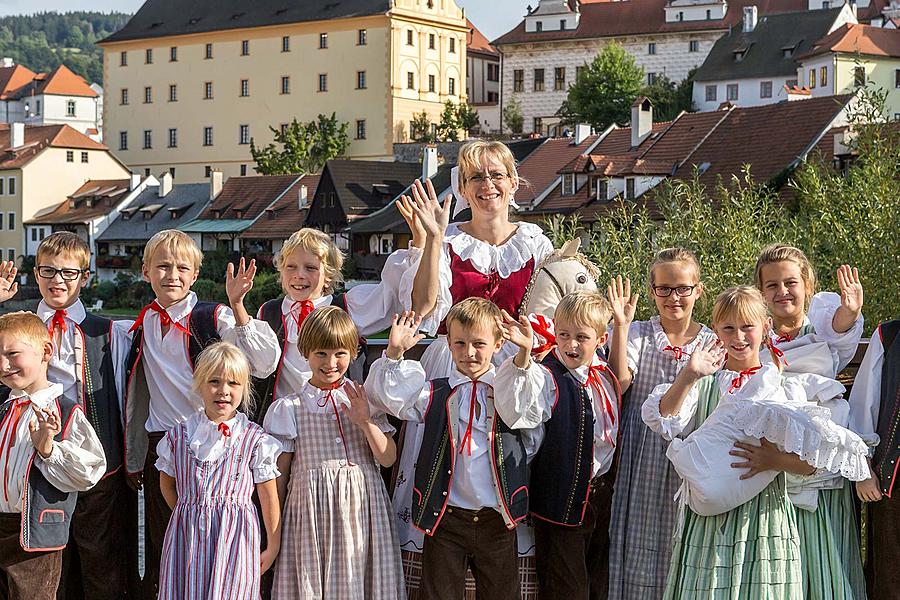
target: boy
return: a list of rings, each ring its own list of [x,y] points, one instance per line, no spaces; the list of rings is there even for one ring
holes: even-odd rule
[[[608,574],[609,525],[614,475],[611,471],[616,444],[621,395],[617,381],[597,352],[606,342],[611,309],[606,299],[596,292],[581,291],[564,296],[557,307],[554,318],[556,345],[538,366],[531,360],[532,328],[526,317],[515,321],[506,313],[501,327],[504,337],[519,347],[519,353],[499,366],[495,381],[497,414],[513,428],[544,427],[543,442],[531,465],[530,501],[535,533],[535,559],[541,597],[575,600],[607,598]]]
[[[464,593],[467,562],[474,575],[478,598],[509,599],[519,598],[516,538],[515,527],[528,513],[527,460],[537,447],[537,441],[527,429],[513,431],[495,415],[493,399],[494,368],[490,360],[503,344],[497,324],[501,312],[492,302],[474,297],[454,305],[447,317],[447,340],[455,367],[450,377],[426,381],[424,371],[419,362],[402,360],[404,354],[423,337],[415,333],[422,319],[409,312],[394,318],[385,355],[373,364],[365,385],[372,404],[397,418],[424,423],[424,437],[416,464],[412,524],[424,532],[422,597],[458,600]]]
[[[867,593],[870,598],[890,600],[900,598],[900,575],[896,566],[900,560],[900,502],[893,496],[897,479],[897,466],[900,456],[898,429],[900,421],[900,319],[880,324],[871,337],[851,391],[849,402],[851,409],[850,428],[875,449],[870,464],[873,476],[868,480],[856,483],[857,494],[862,501],[868,503],[868,557],[866,564]]]
[[[9,599],[50,600],[55,598],[61,573],[62,550],[68,542],[69,530],[79,492],[87,491],[98,482],[106,471],[106,462],[101,443],[76,399],[64,396],[62,384],[48,382],[47,371],[54,350],[45,324],[33,313],[18,312],[0,316],[0,382],[11,389],[10,398],[0,406],[0,462],[3,466],[0,499],[0,587]]]
[[[191,392],[194,362],[200,351],[214,341],[225,340],[237,346],[247,355],[254,376],[266,377],[274,371],[280,356],[278,340],[268,324],[250,318],[242,301],[252,287],[256,268],[254,260],[247,266],[242,258],[236,273],[233,264],[228,265],[225,288],[231,308],[212,302],[201,302],[190,288],[197,279],[202,260],[202,252],[187,234],[174,230],[164,230],[154,235],[147,243],[143,254],[142,276],[153,288],[155,300],[143,309],[131,327],[133,338],[126,365],[127,380],[124,397],[125,431],[125,459],[128,476],[137,486],[144,485],[148,537],[145,581],[158,582],[158,570],[164,536],[171,512],[160,491],[156,447],[168,430],[186,419],[201,408],[201,403]]]

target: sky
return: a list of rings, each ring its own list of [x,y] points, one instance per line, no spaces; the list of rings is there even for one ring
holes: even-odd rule
[[[492,40],[514,27],[524,15],[528,4],[537,5],[538,0],[456,0],[458,5],[465,9],[467,16],[488,38]],[[88,10],[134,12],[141,6],[143,0],[0,0],[0,15],[9,15],[48,11]]]

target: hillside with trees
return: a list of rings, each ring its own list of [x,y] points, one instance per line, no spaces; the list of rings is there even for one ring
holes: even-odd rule
[[[10,58],[36,72],[48,72],[64,62],[71,70],[85,78],[90,83],[102,83],[102,51],[95,43],[123,27],[131,15],[123,13],[80,12],[65,13],[47,12],[30,15],[9,16],[0,18],[0,56]]]

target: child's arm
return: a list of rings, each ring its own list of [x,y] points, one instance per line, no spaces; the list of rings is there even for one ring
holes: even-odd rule
[[[234,344],[246,354],[250,365],[252,374],[256,377],[263,378],[273,373],[277,367],[281,354],[281,349],[276,335],[268,323],[257,319],[251,319],[244,308],[241,295],[241,301],[236,303],[234,313],[230,308],[220,307],[216,314],[217,326],[217,331],[222,340]],[[239,325],[240,310],[246,318],[243,325]]]
[[[696,382],[708,375],[712,375],[723,366],[725,358],[725,352],[724,348],[719,340],[713,340],[695,351],[686,365],[678,375],[673,383],[661,398],[659,404],[659,409],[661,416],[665,417],[678,414],[684,401]]]
[[[280,493],[276,480],[269,480],[264,482],[258,483],[256,487],[260,503],[261,511],[267,537],[267,545],[260,555],[260,573],[266,572],[274,563],[280,551],[281,536],[280,523],[281,512]]]
[[[236,325],[240,327],[247,325],[250,321],[250,317],[243,303],[244,299],[253,286],[253,282],[256,272],[256,266],[255,259],[251,259],[248,266],[242,256],[236,272],[233,264],[229,263],[227,267],[225,287],[230,306],[235,316]]]
[[[622,277],[617,275],[617,278],[610,281],[607,291],[608,298],[612,307],[613,315],[613,329],[610,344],[609,364],[620,385],[623,394],[630,386],[633,380],[633,374],[628,365],[627,349],[629,332],[635,313],[638,300],[638,294],[631,295],[631,288],[630,279],[626,278],[623,283]]]
[[[533,329],[527,317],[523,316],[516,320],[504,310],[497,324],[504,339],[519,347],[518,353],[504,361],[497,370],[493,385],[495,410],[506,425],[513,429],[532,429],[538,427],[550,418],[556,394],[556,386],[548,371],[530,358],[533,342]]]
[[[850,330],[860,317],[863,304],[863,288],[860,282],[858,269],[843,264],[837,271],[837,279],[840,290],[841,306],[836,310],[832,320],[832,327],[836,333],[844,333]]]
[[[375,361],[372,365],[365,383],[365,391],[372,405],[378,410],[404,420],[419,422],[423,420],[430,398],[430,388],[423,368],[419,362],[403,360],[404,354],[424,337],[415,333],[422,319],[413,313],[407,312],[402,315],[395,315],[389,336],[388,345],[385,356]]]
[[[287,487],[291,473],[291,468],[294,452],[282,452],[277,459],[277,465],[280,475],[278,476],[276,485],[278,498],[281,506],[284,506],[286,501]]]
[[[5,302],[15,296],[18,290],[18,283],[16,282],[17,270],[14,261],[0,261],[0,303]]]
[[[158,474],[160,475],[159,483],[161,493],[170,509],[173,511],[178,499],[177,486],[175,478],[168,474],[162,471]]]
[[[429,316],[437,304],[439,281],[439,267],[445,231],[449,222],[452,195],[448,195],[442,207],[439,203],[430,179],[426,181],[424,186],[417,179],[412,186],[413,199],[407,198],[426,233],[426,238],[422,257],[414,281],[412,292],[412,309],[417,314]]]
[[[372,418],[369,404],[363,385],[349,382],[343,387],[351,404],[349,410],[345,405],[343,409],[353,424],[357,426],[364,434],[375,458],[384,467],[391,467],[396,460],[396,445],[392,437],[385,432],[383,428],[392,429],[383,418],[380,426]]]
[[[34,463],[45,477],[55,488],[66,493],[87,491],[99,482],[106,470],[106,461],[104,452],[95,432],[79,406],[73,410],[68,427],[62,423],[54,410],[47,411],[35,410],[35,417],[28,423],[32,442],[38,454]],[[58,442],[53,439],[64,428],[68,429],[64,440]]]
[[[735,442],[735,448],[730,451],[730,455],[744,459],[744,462],[736,462],[731,464],[731,468],[742,469],[748,469],[748,471],[740,476],[742,480],[751,478],[755,475],[768,470],[776,470],[804,476],[810,476],[816,472],[816,468],[805,462],[796,454],[781,451],[767,439],[761,438],[759,447],[751,443]]]

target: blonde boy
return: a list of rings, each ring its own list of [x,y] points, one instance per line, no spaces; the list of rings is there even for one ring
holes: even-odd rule
[[[606,299],[596,292],[581,291],[566,295],[557,306],[554,319],[556,345],[538,366],[531,360],[532,330],[526,317],[515,321],[506,313],[501,327],[505,337],[518,346],[520,351],[499,367],[495,384],[495,401],[498,415],[514,429],[543,427],[543,442],[531,465],[530,500],[535,533],[535,556],[541,597],[581,599],[606,597],[608,576],[609,524],[614,474],[611,470],[617,439],[621,393],[617,381],[598,352],[606,341],[611,309]]]
[[[47,371],[54,348],[45,325],[35,314],[19,312],[0,316],[0,382],[11,389],[10,398],[0,405],[0,464],[4,464],[0,508],[0,575],[4,580],[0,584],[10,598],[55,599],[61,572],[62,550],[68,542],[69,530],[78,494],[91,488],[100,480],[107,467],[101,444],[77,400],[63,395],[61,384],[48,382]]]

